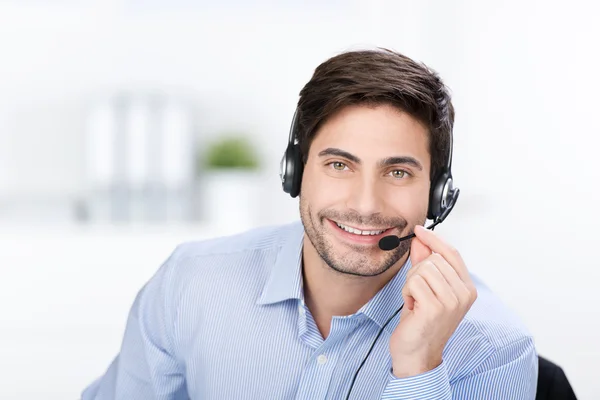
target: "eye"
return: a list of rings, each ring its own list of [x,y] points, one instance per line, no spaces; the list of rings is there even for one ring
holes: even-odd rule
[[[344,163],[340,162],[333,162],[329,164],[336,170],[341,171],[347,166]]]
[[[399,179],[405,178],[405,177],[410,175],[407,171],[403,170],[395,170],[391,172],[392,177]]]

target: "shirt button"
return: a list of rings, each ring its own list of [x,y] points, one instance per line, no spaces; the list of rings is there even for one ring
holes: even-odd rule
[[[303,314],[305,311],[303,306],[301,305],[299,305],[298,308],[300,313]]]
[[[323,355],[319,355],[317,359],[318,364],[321,365],[325,364],[327,362],[327,358],[326,356],[322,354]]]

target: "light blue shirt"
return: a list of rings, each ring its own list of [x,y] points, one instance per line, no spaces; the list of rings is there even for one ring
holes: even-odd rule
[[[333,318],[329,335],[324,341],[303,299],[301,265],[301,253],[304,231],[300,221],[286,225],[265,227],[232,236],[180,244],[138,294],[130,311],[121,349],[105,373],[86,388],[82,396],[83,400],[262,399],[345,399],[353,376],[365,356],[382,325],[403,303],[401,292],[410,264],[410,260],[382,290],[354,315]],[[537,355],[532,337],[513,314],[474,276],[478,292],[478,298],[445,347],[442,365],[421,375],[398,379],[391,372],[389,339],[402,314],[397,315],[384,330],[358,376],[352,390],[351,399],[484,399],[515,400],[535,398],[537,379]]]

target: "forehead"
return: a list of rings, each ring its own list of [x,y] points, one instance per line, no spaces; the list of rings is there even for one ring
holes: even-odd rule
[[[393,156],[412,156],[421,161],[423,165],[427,165],[429,160],[428,134],[425,126],[413,117],[389,105],[368,106],[362,105],[352,105],[344,108],[330,118],[320,128],[311,145],[310,154],[317,154],[320,150],[331,147],[338,148],[351,153],[366,162],[376,161],[382,158]]]

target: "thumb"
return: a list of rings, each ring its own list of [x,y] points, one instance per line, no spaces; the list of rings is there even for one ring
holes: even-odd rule
[[[414,237],[411,242],[410,255],[411,262],[412,266],[416,265],[432,254],[432,250],[426,245],[417,237]],[[419,229],[422,227],[417,227],[414,229]]]

